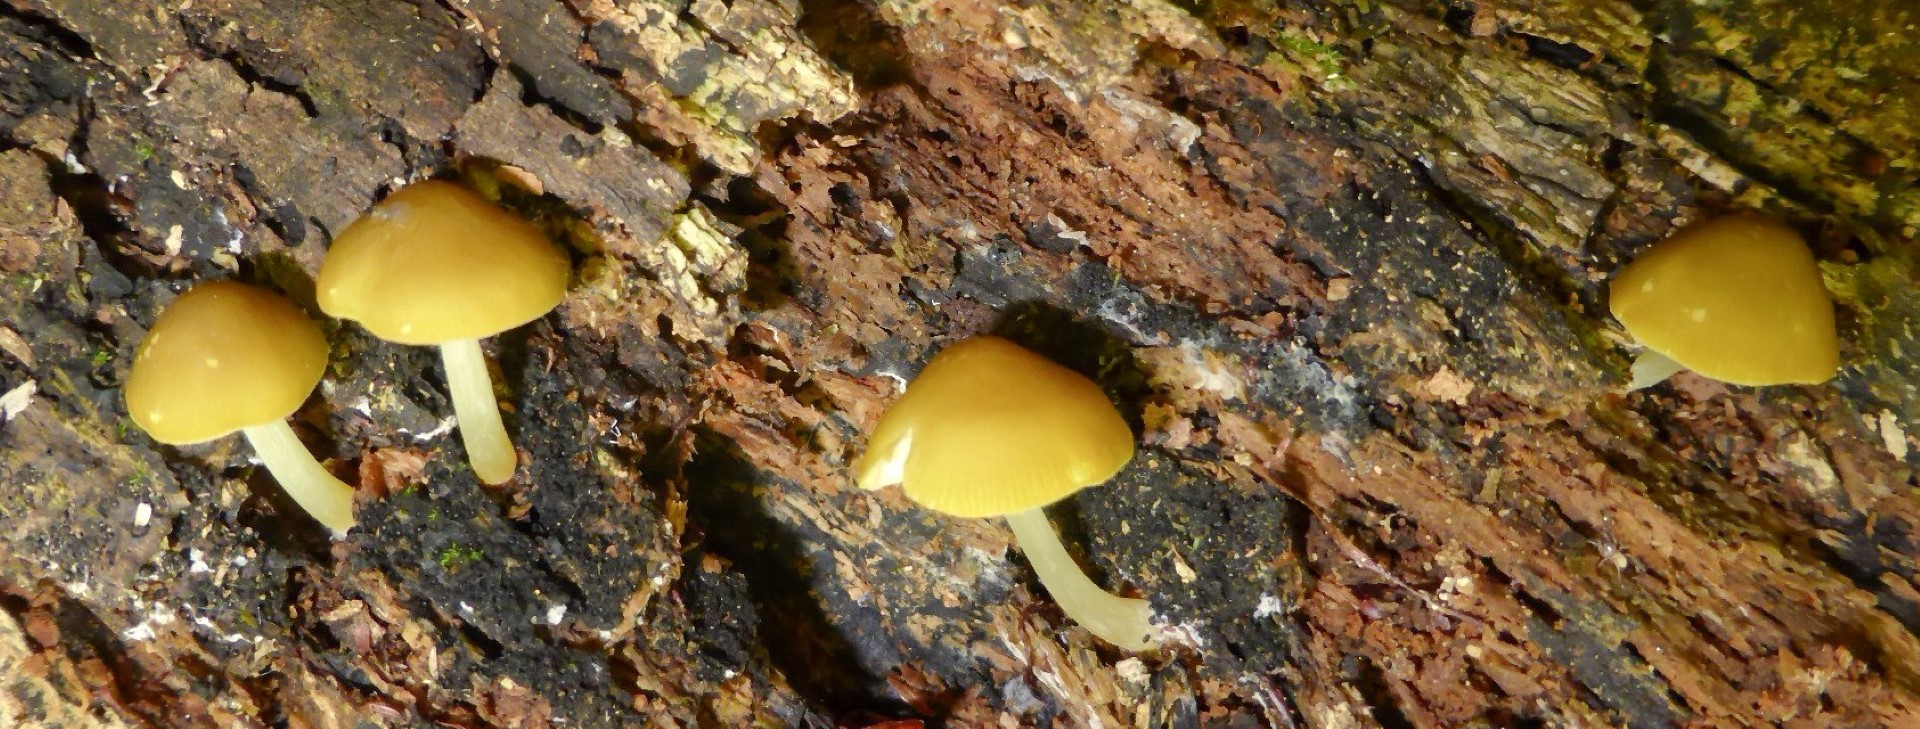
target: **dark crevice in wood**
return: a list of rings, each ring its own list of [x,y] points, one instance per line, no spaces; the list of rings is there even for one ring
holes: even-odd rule
[[[1562,68],[1577,71],[1586,71],[1599,57],[1596,53],[1577,44],[1557,41],[1540,36],[1523,33],[1515,33],[1526,45],[1529,54]]]
[[[1357,675],[1352,684],[1363,697],[1372,716],[1382,729],[1415,729],[1416,725],[1400,707],[1396,694],[1389,682],[1393,681],[1376,662],[1362,658],[1357,660]]]
[[[57,647],[72,664],[85,666],[91,663],[100,667],[111,684],[90,686],[99,692],[96,696],[142,720],[157,726],[169,726],[179,716],[174,702],[179,698],[133,654],[136,648],[122,639],[88,606],[55,585],[46,584],[33,593],[7,585],[0,585],[0,608],[24,623],[32,612],[37,612],[57,630],[60,640]]]
[[[509,61],[495,61],[490,56],[483,56],[486,60],[485,78],[492,78],[495,71],[502,69],[515,77],[521,88],[520,102],[524,105],[541,109],[570,125],[589,137],[598,136],[606,126],[576,111],[557,99],[541,94],[538,89],[538,81],[529,70]],[[476,103],[490,91],[491,87],[484,86],[476,96]]]
[[[113,191],[112,186],[98,174],[71,166],[69,162],[41,154],[47,165],[50,188],[70,209],[85,235],[94,244],[85,250],[97,255],[113,276],[121,277],[121,281],[99,281],[110,288],[118,288],[122,282],[130,289],[132,282],[165,273],[145,259],[125,249],[133,247],[136,235],[128,221],[131,204]],[[82,123],[71,141],[70,157],[83,158],[86,153],[91,113],[81,116]]]
[[[1833,196],[1822,191],[1812,182],[1776,171],[1753,154],[1726,124],[1727,120],[1715,114],[1720,110],[1703,108],[1682,97],[1664,82],[1674,73],[1674,59],[1683,55],[1702,60],[1733,77],[1752,84],[1764,95],[1790,100],[1794,96],[1724,58],[1702,55],[1657,42],[1650,57],[1647,75],[1653,91],[1649,106],[1651,119],[1679,130],[1745,177],[1777,190],[1799,203],[1815,209],[1822,215],[1835,215]],[[1871,145],[1838,127],[1831,115],[1811,104],[1794,104],[1794,112],[1831,131],[1834,137],[1858,148],[1862,154],[1873,154]]]
[[[54,19],[20,6],[17,2],[0,2],[0,17],[17,21],[37,40],[50,41],[71,58],[77,60],[97,58],[96,49],[84,36]]]
[[[898,31],[879,17],[877,10],[867,2],[856,0],[800,0],[799,30],[811,41],[813,46],[840,69],[852,76],[861,89],[869,91],[908,82],[911,77],[911,53],[907,51]]]
[[[319,118],[321,113],[313,97],[302,87],[262,72],[239,50],[222,50],[211,44],[205,34],[191,24],[183,24],[187,36],[194,45],[208,60],[218,60],[227,64],[239,77],[258,89],[285,95],[295,100],[308,118]]]
[[[1539,292],[1541,299],[1555,305],[1567,305],[1576,302],[1582,307],[1591,297],[1587,295],[1588,283],[1574,279],[1565,269],[1541,253],[1538,247],[1523,239],[1524,233],[1512,229],[1497,219],[1481,202],[1474,200],[1456,186],[1447,184],[1435,176],[1435,170],[1421,160],[1401,154],[1402,159],[1417,173],[1435,205],[1456,219],[1473,223],[1470,235],[1484,243],[1506,263],[1510,272],[1521,282],[1521,289]],[[1582,326],[1593,319],[1581,316],[1568,316],[1569,326]]]
[[[905,709],[862,655],[854,636],[847,635],[814,593],[814,550],[806,546],[812,539],[773,515],[751,494],[750,485],[764,478],[738,449],[722,436],[708,433],[699,438],[696,457],[685,466],[688,488],[687,526],[704,548],[725,558],[745,578],[759,624],[756,632],[774,638],[763,643],[772,662],[804,695],[821,702],[835,714],[874,709],[889,714]],[[860,640],[871,643],[874,635]]]

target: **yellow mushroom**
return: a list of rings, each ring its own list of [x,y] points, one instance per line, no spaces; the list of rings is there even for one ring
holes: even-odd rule
[[[474,471],[483,482],[496,485],[513,477],[518,457],[502,423],[480,340],[542,317],[562,300],[572,270],[567,256],[531,224],[466,189],[444,181],[424,181],[396,191],[346,228],[329,249],[316,285],[319,306],[331,316],[356,320],[377,337],[402,344],[439,346],[458,425]]]
[[[338,537],[354,526],[353,491],[320,466],[289,427],[285,419],[301,406],[323,375],[329,348],[317,325],[290,301],[268,289],[229,281],[211,281],[193,287],[164,310],[139,346],[124,392],[129,413],[134,422],[158,442],[174,445],[200,443],[241,431],[269,471],[293,500]]]
[[[1616,275],[1610,285],[1610,311],[1646,350],[1634,362],[1631,389],[1648,388],[1681,369],[1737,385],[1812,384],[1829,380],[1838,368],[1838,344],[1832,304],[1813,256],[1801,236],[1781,222],[1754,214],[1737,214],[1692,225],[1650,247]]]
[[[1099,388],[1083,376],[999,337],[979,336],[954,344],[935,356],[878,424],[855,468],[858,484],[868,490],[899,484],[910,499],[942,513],[969,518],[1005,517],[1040,579],[1067,616],[1101,638],[1130,651],[1154,646],[1148,602],[1111,595],[1098,587],[1077,567],[1041,508],[1112,477],[1132,458],[1134,447],[1133,433]]]

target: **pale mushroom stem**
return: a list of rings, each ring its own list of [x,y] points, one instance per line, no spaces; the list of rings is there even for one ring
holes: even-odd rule
[[[487,364],[477,339],[451,341],[440,345],[443,364],[460,432],[468,454],[471,467],[483,483],[496,485],[510,480],[516,468],[518,456],[505,430],[494,394]]]
[[[1633,363],[1631,368],[1632,380],[1628,387],[1628,391],[1643,389],[1660,383],[1686,367],[1664,355],[1649,349],[1640,353]]]
[[[286,493],[309,514],[332,532],[335,538],[342,537],[355,523],[353,511],[353,490],[335,477],[320,465],[283,419],[271,423],[245,428],[242,432],[261,461]]]
[[[1020,546],[1045,587],[1067,616],[1103,640],[1130,651],[1142,651],[1154,646],[1149,604],[1145,600],[1119,597],[1106,592],[1088,578],[1068,553],[1042,509],[1037,508],[1005,516]]]

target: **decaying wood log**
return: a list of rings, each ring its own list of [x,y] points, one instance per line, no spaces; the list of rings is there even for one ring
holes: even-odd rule
[[[1268,726],[1920,726],[1920,519],[1914,238],[1920,225],[1920,81],[1912,73],[1920,10],[1897,0],[1167,2],[1163,0],[316,0],[0,0],[0,700],[0,724],[52,726]],[[456,177],[542,225],[575,256],[578,281],[554,315],[491,342],[508,421],[527,463],[516,481],[486,489],[466,470],[435,357],[333,322],[330,377],[295,422],[308,444],[362,494],[360,529],[336,543],[297,510],[235,439],[182,448],[157,446],[128,421],[118,389],[146,326],[191,281],[232,277],[275,286],[313,310],[312,279],[332,234],[398,183]],[[1097,379],[1141,434],[1142,452],[1121,476],[1052,511],[1100,582],[1149,599],[1170,636],[1165,651],[1124,655],[1059,616],[998,523],[951,520],[852,485],[847,467],[901,382],[946,342],[997,331]],[[1809,234],[1839,305],[1846,366],[1827,386],[1737,388],[1693,376],[1622,396],[1627,347],[1605,309],[1604,280],[1634,253],[1688,221],[1732,208],[1768,210]]]

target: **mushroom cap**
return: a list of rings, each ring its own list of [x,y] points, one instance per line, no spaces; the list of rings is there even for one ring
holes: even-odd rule
[[[940,352],[913,380],[906,393],[882,416],[856,469],[861,487],[872,489],[900,483],[908,497],[929,508],[962,518],[998,516],[1040,507],[1111,478],[1133,457],[1134,434],[1099,387],[1082,375],[999,337],[977,336],[955,344]]]
[[[554,308],[564,296],[571,269],[567,256],[530,223],[464,188],[448,182],[431,180],[410,185],[390,195],[347,227],[329,248],[316,284],[319,307],[330,316],[355,320],[381,339],[404,344],[435,345],[449,341],[484,338],[535,320]]]
[[[173,301],[161,314],[139,346],[123,393],[133,421],[160,443],[183,445],[215,439],[241,429],[284,419],[300,407],[322,377],[330,350],[318,326],[288,299],[266,288],[229,281],[210,281],[196,285]]]
[[[1610,285],[1610,310],[1640,343],[1705,376],[1738,385],[1811,384],[1829,380],[1838,368],[1838,343],[1832,303],[1812,253],[1797,232],[1778,221],[1757,215],[1739,214],[1691,225],[1649,248],[1615,276]]]

